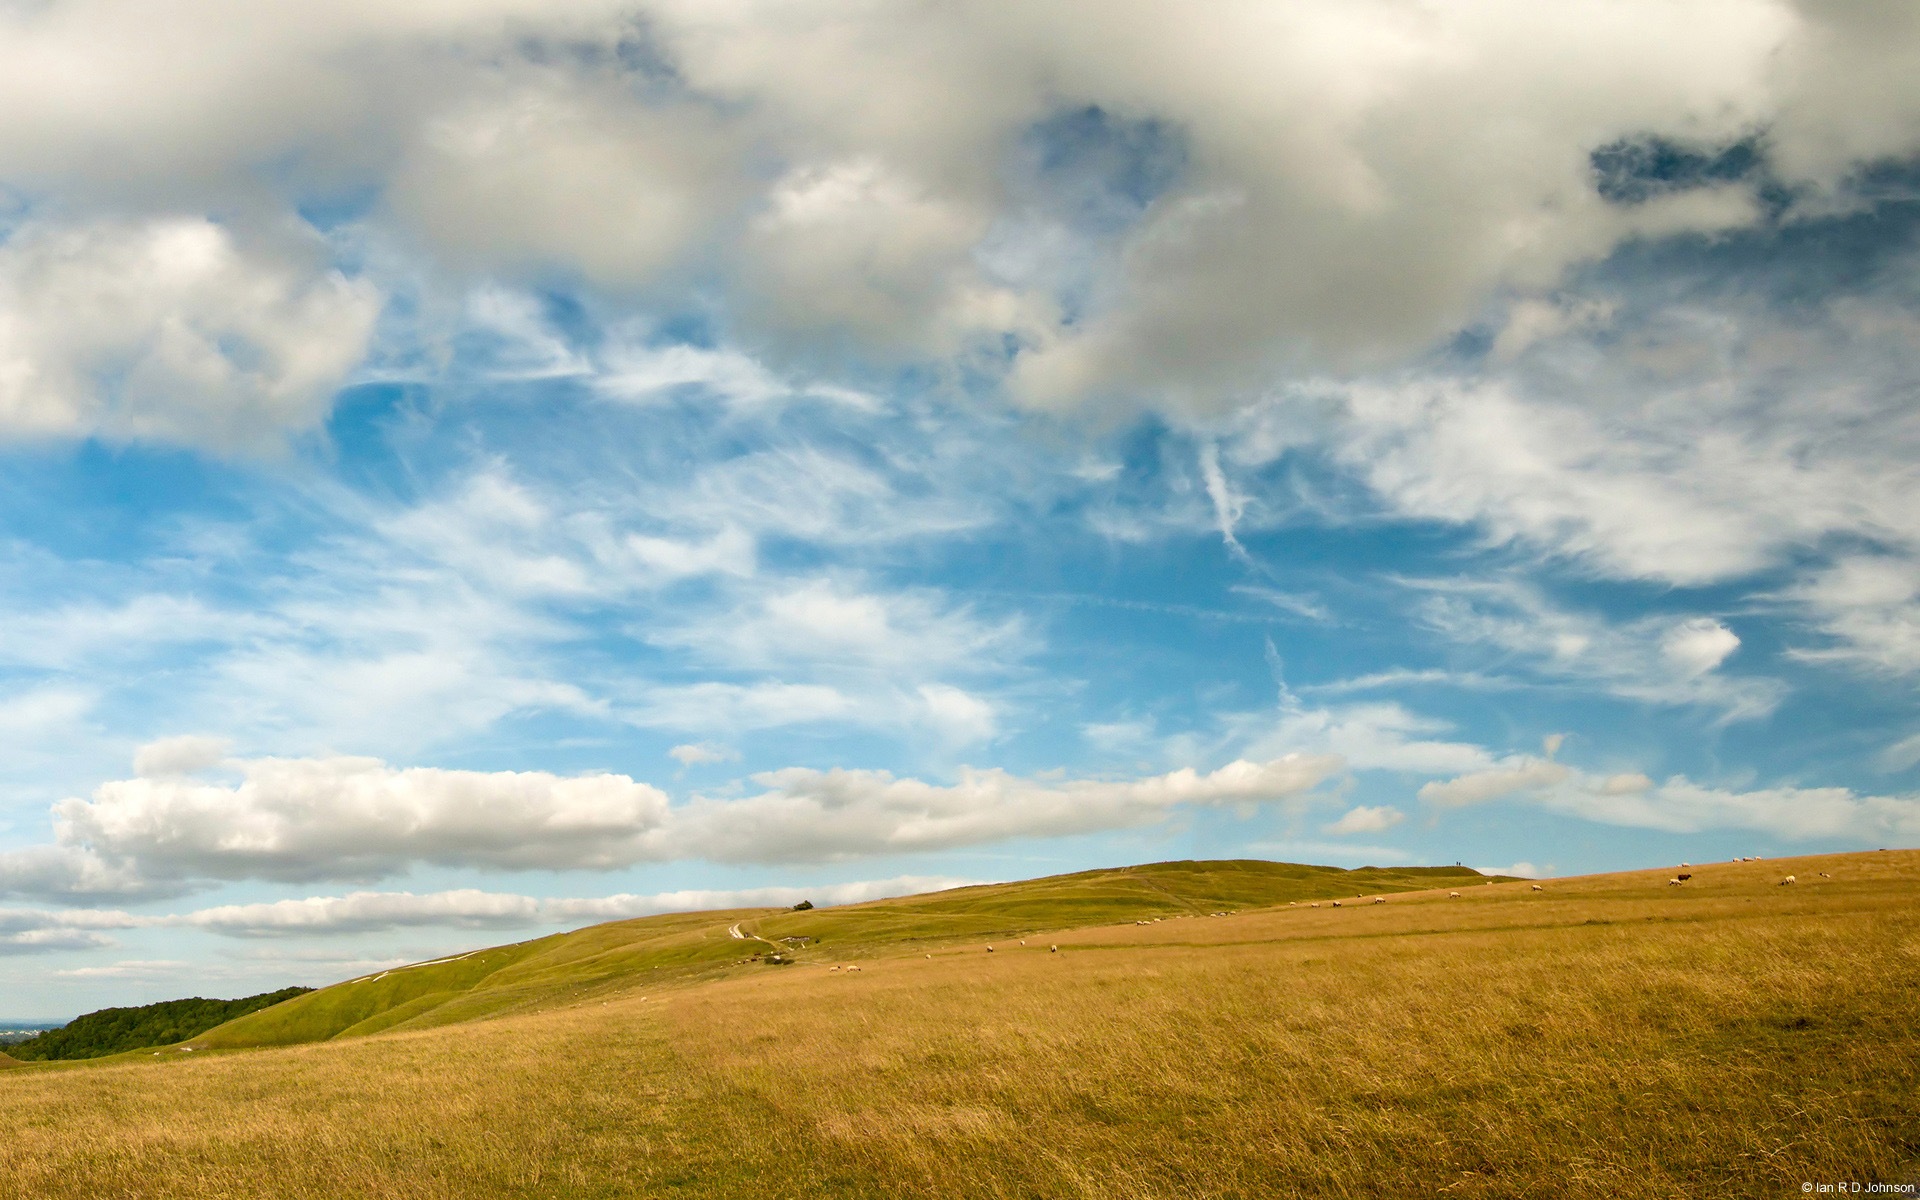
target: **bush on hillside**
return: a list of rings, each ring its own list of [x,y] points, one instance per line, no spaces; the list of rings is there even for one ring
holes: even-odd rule
[[[221,1024],[313,990],[301,987],[295,987],[231,1001],[196,997],[127,1008],[110,1008],[81,1016],[69,1024],[7,1047],[5,1052],[15,1059],[29,1061],[64,1060],[94,1058],[148,1047],[169,1045],[190,1039]]]

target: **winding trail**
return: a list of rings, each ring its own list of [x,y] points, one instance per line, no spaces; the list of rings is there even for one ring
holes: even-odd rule
[[[756,940],[771,947],[777,952],[791,955],[794,949],[766,939],[757,934],[749,932],[743,932],[738,922],[728,928],[728,932],[731,937],[738,940]]]

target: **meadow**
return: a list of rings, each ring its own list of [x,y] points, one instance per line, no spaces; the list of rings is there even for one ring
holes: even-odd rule
[[[1784,1196],[1812,1181],[1920,1182],[1920,998],[1920,852],[1898,851],[1698,867],[1676,888],[1664,871],[1494,884],[1461,872],[1368,877],[1267,864],[1172,864],[809,912],[690,914],[603,926],[329,988],[231,1023],[176,1050],[0,1071],[0,1194],[25,1196],[1514,1197]]]

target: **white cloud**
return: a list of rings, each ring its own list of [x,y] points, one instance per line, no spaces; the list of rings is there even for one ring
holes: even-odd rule
[[[685,767],[714,764],[739,759],[739,752],[721,743],[703,742],[677,745],[668,750],[668,755]]]
[[[1882,770],[1890,772],[1908,769],[1920,762],[1920,732],[1901,739],[1885,747],[1876,757],[1876,763]]]
[[[1338,757],[1293,754],[1263,762],[1236,761],[1207,774],[1188,769],[1135,780],[1022,778],[999,770],[962,769],[959,781],[948,786],[876,771],[789,769],[753,776],[765,791],[736,800],[699,796],[676,807],[656,788],[613,773],[566,777],[540,772],[482,772],[393,767],[369,758],[230,760],[237,783],[204,782],[177,775],[114,781],[53,806],[58,844],[0,855],[0,891],[73,897],[158,890],[214,879],[368,879],[392,875],[421,863],[503,870],[616,868],[646,861],[805,862],[973,845],[1021,837],[1049,837],[1153,824],[1186,805],[1253,804],[1306,793],[1342,766]]]
[[[1139,780],[1045,780],[1015,776],[1001,770],[963,770],[957,784],[939,785],[878,771],[789,769],[754,776],[767,791],[738,800],[697,799],[676,813],[675,839],[684,852],[717,861],[814,861],[872,854],[933,850],[1020,837],[1050,837],[1154,824],[1183,806],[1255,803],[1283,800],[1311,790],[1342,766],[1338,757],[1295,754],[1263,762],[1237,761],[1204,775],[1190,768]]]
[[[1795,650],[1797,656],[1807,659],[1845,662],[1879,673],[1902,675],[1920,674],[1920,561],[1883,555],[1846,557],[1790,591],[1790,597],[1806,607],[1814,621],[1831,640],[1830,644]]]
[[[64,969],[55,973],[60,977],[82,979],[111,979],[130,978],[143,979],[176,977],[188,972],[204,973],[204,964],[191,963],[181,960],[125,960],[109,965]]]
[[[114,944],[112,939],[99,934],[81,930],[30,930],[14,933],[0,933],[0,956],[102,948]]]
[[[179,923],[234,936],[292,935],[318,933],[359,933],[409,926],[450,926],[460,928],[522,927],[533,924],[541,918],[541,901],[526,896],[462,889],[430,894],[358,892],[343,896],[308,898],[206,908],[187,914]]]
[[[113,939],[98,931],[136,928],[142,923],[140,919],[117,911],[86,910],[57,912],[38,910],[0,908],[0,956],[92,949],[114,945]]]
[[[1716,668],[1740,646],[1740,639],[1723,624],[1710,618],[1697,618],[1677,624],[1661,639],[1662,654],[1689,678],[1695,678]]]
[[[1710,787],[1677,775],[1658,783],[1637,772],[1597,776],[1543,759],[1506,759],[1499,768],[1423,786],[1420,798],[1439,806],[1458,806],[1515,796],[1547,810],[1598,823],[1673,833],[1696,833],[1713,830],[1752,830],[1792,841],[1831,839],[1881,845],[1920,839],[1920,797],[1860,795],[1847,788],[1784,786],[1746,790]]]
[[[597,282],[616,285],[647,281],[698,245],[712,222],[725,215],[727,193],[736,189],[728,159],[729,130],[701,106],[651,106],[638,102],[615,80],[565,80],[548,71],[523,84],[467,97],[447,111],[429,115],[416,129],[416,138],[391,182],[391,203],[414,229],[456,263],[530,274],[560,262]]]
[[[1009,333],[1019,340],[1018,385],[1037,401],[1143,389],[1171,403],[1207,403],[1290,362],[1364,362],[1424,346],[1471,320],[1491,292],[1540,288],[1632,237],[1752,224],[1759,211],[1745,183],[1723,182],[1621,205],[1598,194],[1589,155],[1596,147],[1651,133],[1710,148],[1765,128],[1776,171],[1809,196],[1829,196],[1860,160],[1910,155],[1920,138],[1907,80],[1919,40],[1899,8],[1735,0],[1534,5],[1513,0],[1432,10],[1387,3],[1214,4],[1201,20],[1172,0],[1048,0],[1011,9],[929,10],[908,0],[828,8],[773,0],[743,5],[599,0],[562,7],[507,0],[384,11],[363,4],[269,9],[217,0],[171,6],[165,20],[125,0],[10,9],[0,43],[0,101],[15,118],[0,136],[0,176],[111,208],[161,203],[222,211],[267,193],[361,184],[387,200],[368,220],[400,227],[456,265],[534,273],[557,268],[620,289],[648,287],[703,266],[764,329],[942,354]],[[1010,179],[1036,129],[1066,109],[1150,127],[1177,144],[1162,194],[1087,202],[1083,177],[1037,167]]]
[[[1539,878],[1544,874],[1543,870],[1531,862],[1522,860],[1505,867],[1481,866],[1474,868],[1484,875],[1516,876],[1523,878]]]
[[[229,756],[231,745],[227,739],[195,735],[183,735],[155,741],[141,747],[134,757],[135,774],[141,778],[160,779],[188,775],[219,764]]]
[[[143,873],[163,878],[374,878],[419,861],[515,869],[619,866],[649,857],[648,838],[667,821],[667,797],[655,788],[618,774],[562,777],[542,772],[487,773],[423,768],[396,769],[366,758],[294,759],[245,759],[239,784],[204,783],[182,778],[139,778],[103,783],[89,800],[67,799],[55,806],[56,832],[65,846],[84,845],[109,862],[136,862]]]
[[[791,670],[808,667],[839,672],[885,672],[891,679],[959,671],[996,670],[1026,653],[1030,639],[1019,618],[983,619],[968,607],[952,605],[934,589],[883,592],[863,589],[843,579],[819,578],[771,581],[726,610],[703,613],[677,626],[659,625],[645,631],[653,643],[689,650],[705,662],[735,670]]]
[[[0,245],[0,434],[19,436],[95,436],[192,444],[228,451],[269,450],[286,435],[316,427],[329,410],[334,392],[364,355],[381,300],[372,286],[239,241],[227,229],[199,217],[183,217],[132,223],[26,227]]]
[[[1382,832],[1399,824],[1404,820],[1406,814],[1390,806],[1356,806],[1345,813],[1337,820],[1322,827],[1325,832],[1341,835]]]
[[[1497,652],[1537,677],[1592,683],[1625,699],[1668,705],[1692,705],[1718,710],[1725,721],[1758,719],[1771,713],[1786,693],[1783,684],[1768,678],[1730,676],[1716,670],[1740,644],[1737,635],[1713,618],[1641,617],[1624,623],[1559,607],[1537,589],[1513,578],[1401,581],[1426,595],[1418,610],[1425,623],[1460,647]]]
[[[1461,807],[1486,802],[1519,793],[1540,791],[1566,780],[1572,773],[1568,767],[1547,760],[1523,758],[1505,760],[1500,767],[1424,784],[1417,793],[1422,801],[1442,807]]]
[[[109,898],[139,898],[177,894],[186,889],[173,881],[153,879],[142,873],[134,864],[122,861],[108,862],[86,848],[72,845],[45,845],[0,852],[0,895],[31,895],[72,902]]]
[[[1650,788],[1619,788],[1618,775],[1597,785],[1590,778],[1576,777],[1546,795],[1545,804],[1552,809],[1603,823],[1687,834],[1712,829],[1745,829],[1769,833],[1788,840],[1843,839],[1863,844],[1909,843],[1920,836],[1920,797],[1860,795],[1846,788],[1775,787],[1742,791],[1704,786],[1678,775]]]
[[[1477,744],[1436,739],[1429,736],[1451,730],[1449,723],[1414,714],[1395,702],[1308,709],[1287,696],[1278,723],[1253,739],[1249,752],[1259,754],[1293,751],[1335,755],[1352,770],[1387,770],[1426,774],[1458,774],[1485,769],[1494,763],[1493,755]]]

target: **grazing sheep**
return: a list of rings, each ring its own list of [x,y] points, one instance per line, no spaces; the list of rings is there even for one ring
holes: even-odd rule
[[[990,944],[985,946],[986,952],[990,953],[994,952],[994,947]]]
[[[1533,884],[1530,889],[1535,892],[1543,892],[1544,890],[1543,886],[1538,884]]]
[[[1690,867],[1690,863],[1686,862],[1682,862],[1679,867],[1685,868]]]
[[[1025,940],[1021,939],[1019,944],[1023,946],[1027,944]]]
[[[1819,872],[1818,874],[1819,878],[1828,879],[1832,878],[1832,876],[1825,872]]]
[[[1057,943],[1049,946],[1049,953],[1057,953],[1058,949]]]
[[[1321,906],[1316,902],[1315,902],[1310,904],[1310,907],[1316,909]]]
[[[1460,898],[1461,894],[1456,891],[1450,891],[1448,898]]]
[[[862,971],[862,967],[855,965],[849,965],[845,968],[849,972],[858,972]]]
[[[1682,885],[1682,880],[1677,877],[1669,879],[1667,882],[1669,886],[1678,886]]]
[[[1342,901],[1336,900],[1332,902],[1332,907],[1342,907]]]
[[[1796,882],[1795,876],[1789,875],[1779,881],[1781,886],[1791,885]]]
[[[1387,902],[1385,897],[1376,896],[1373,899],[1372,903],[1376,904],[1383,904]]]

